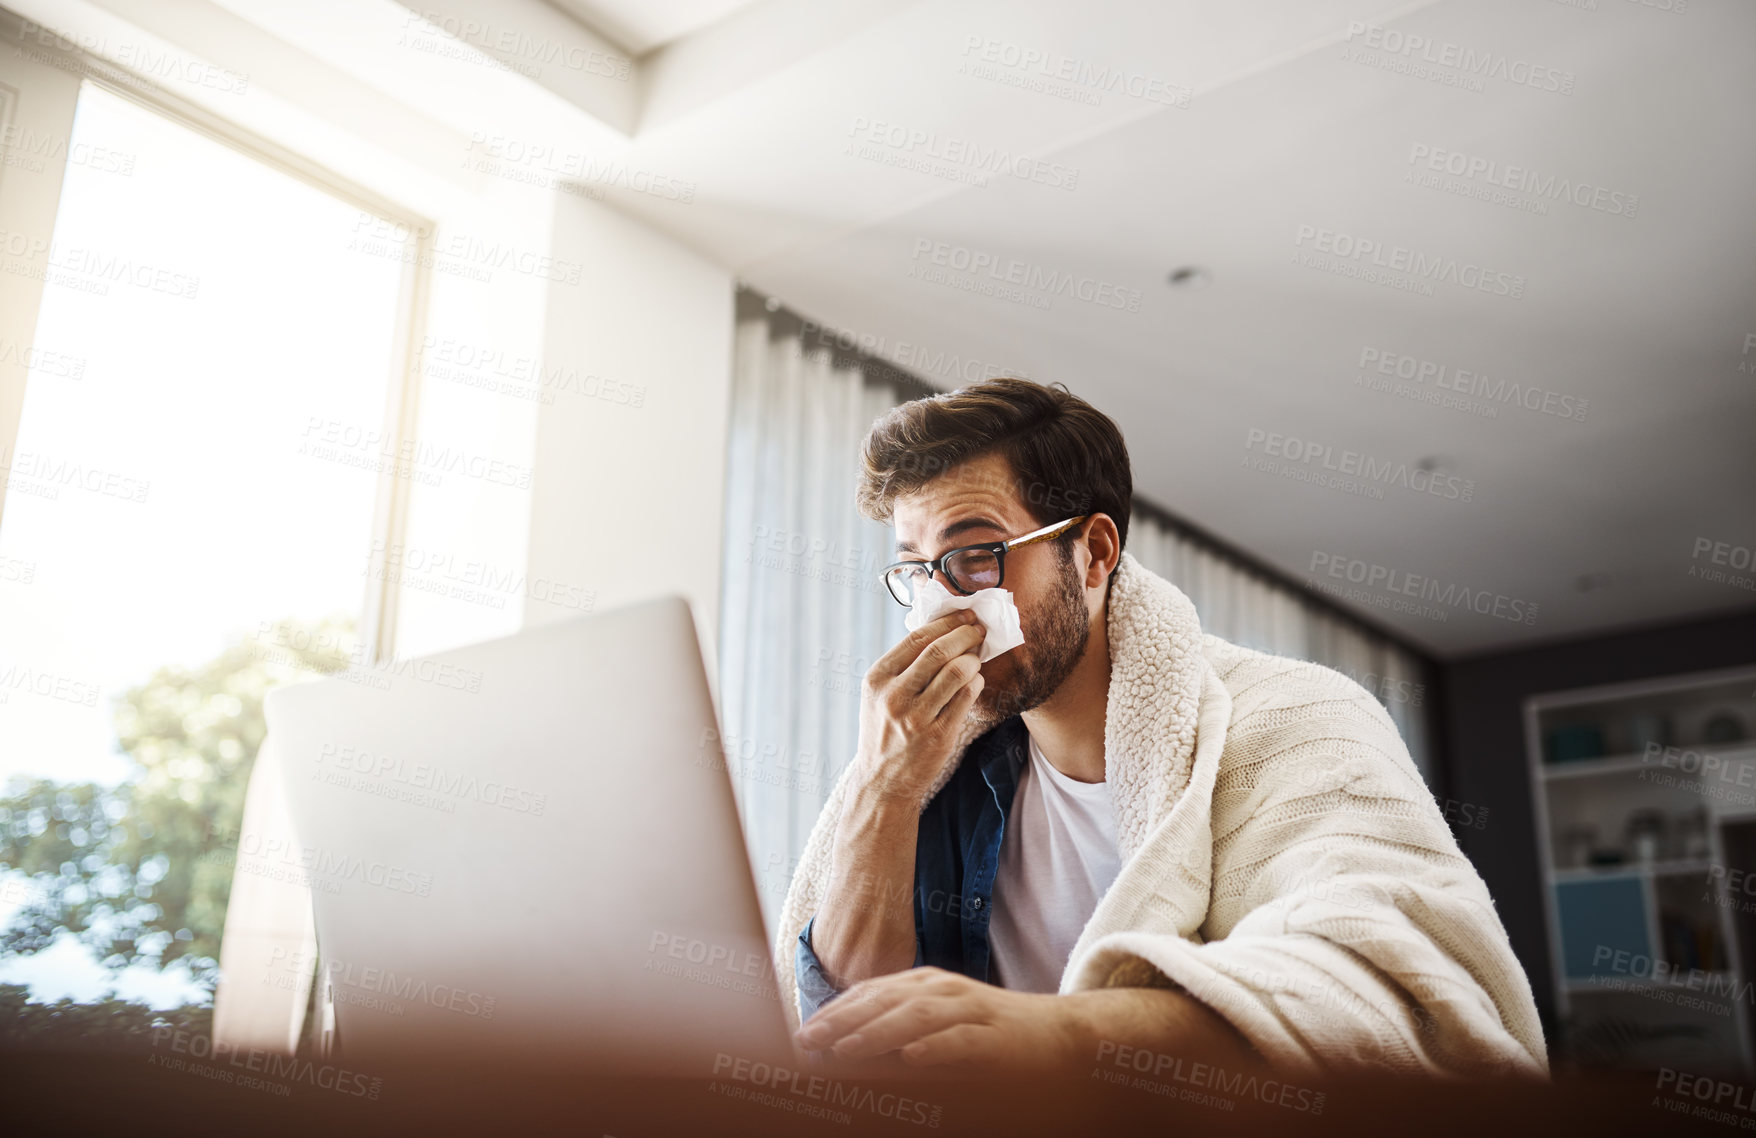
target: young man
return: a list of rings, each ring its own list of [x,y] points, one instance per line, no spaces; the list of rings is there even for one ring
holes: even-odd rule
[[[985,629],[960,610],[913,631],[872,666],[863,683],[858,747],[815,825],[782,911],[778,971],[804,1047],[856,1058],[898,1052],[906,1063],[1066,1067],[1123,1045],[1209,1062],[1260,1060],[1303,1070],[1362,1063],[1411,1072],[1546,1074],[1547,1060],[1531,993],[1480,878],[1462,854],[1385,711],[1359,685],[1324,667],[1243,649],[1202,633],[1189,599],[1124,551],[1133,485],[1127,451],[1115,423],[1071,393],[1021,380],[994,380],[893,408],[865,439],[860,510],[894,526],[898,561],[885,581],[904,604],[929,576],[957,595],[997,586],[1012,592],[1025,644],[979,665]]]

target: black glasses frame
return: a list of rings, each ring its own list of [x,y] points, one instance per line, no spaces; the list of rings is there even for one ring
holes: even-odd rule
[[[978,590],[967,589],[952,575],[947,566],[950,559],[963,552],[982,551],[994,553],[997,562],[998,576],[995,588],[1004,583],[1005,553],[1026,545],[1059,537],[1092,515],[1080,515],[1009,540],[974,544],[949,550],[930,561],[908,560],[896,562],[885,567],[880,575],[888,591],[897,602],[905,607],[912,607],[911,602],[900,596],[892,583],[892,571],[915,565],[924,568],[929,578],[936,573],[943,575],[960,594],[969,595]]]

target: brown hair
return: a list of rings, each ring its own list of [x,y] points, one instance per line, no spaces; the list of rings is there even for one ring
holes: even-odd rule
[[[860,513],[874,520],[889,523],[896,497],[911,494],[960,463],[998,450],[1011,465],[1020,499],[1031,516],[1044,526],[1079,514],[1106,513],[1116,524],[1120,543],[1125,549],[1132,495],[1131,467],[1125,443],[1115,422],[1059,383],[1046,386],[1025,379],[1001,378],[971,384],[951,392],[899,404],[877,420],[864,440],[857,503]]]

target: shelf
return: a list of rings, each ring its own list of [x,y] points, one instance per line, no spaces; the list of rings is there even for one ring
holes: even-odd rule
[[[1536,695],[1523,701],[1525,752],[1530,774],[1557,1012],[1572,1027],[1564,1037],[1587,1065],[1612,1064],[1631,1056],[1657,1060],[1683,1024],[1702,1063],[1756,1073],[1750,982],[1756,975],[1756,907],[1727,906],[1723,889],[1712,877],[1715,866],[1756,866],[1756,738],[1701,742],[1722,710],[1739,720],[1745,732],[1756,728],[1756,670],[1747,667]],[[1687,846],[1699,855],[1606,865],[1558,865],[1555,860],[1602,838],[1633,855],[1634,843],[1617,840],[1642,813],[1667,817],[1672,840],[1659,847],[1673,853]],[[1570,762],[1545,762],[1553,747],[1563,754],[1602,749],[1607,753]],[[1693,961],[1700,969],[1652,975],[1657,961]],[[1665,734],[1680,740],[1664,750],[1648,750],[1642,740]],[[1649,1048],[1625,1037],[1630,1026],[1651,1032]]]
[[[1604,866],[1557,868],[1552,871],[1552,879],[1557,884],[1576,881],[1599,880],[1621,877],[1654,877],[1680,875],[1706,875],[1713,866],[1709,859],[1676,859],[1643,863],[1638,862]]]
[[[1647,761],[1643,754],[1630,754],[1560,763],[1545,763],[1541,769],[1542,776],[1547,780],[1557,780],[1626,773],[1630,771],[1637,771],[1645,767],[1659,765]]]
[[[1673,773],[1688,777],[1699,777],[1700,771],[1686,772],[1677,766],[1667,766],[1657,759],[1648,760],[1643,752],[1558,763],[1543,762],[1539,770],[1545,781],[1553,781],[1623,774],[1649,768]],[[1677,744],[1678,750],[1710,753],[1723,760],[1732,761],[1756,760],[1756,744],[1749,740],[1740,740],[1732,744]]]

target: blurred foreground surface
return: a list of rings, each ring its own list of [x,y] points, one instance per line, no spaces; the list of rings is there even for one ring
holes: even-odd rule
[[[1487,1136],[1530,1133],[1591,1135],[1713,1133],[1756,1128],[1756,1101],[1747,1087],[1685,1076],[1640,1074],[1603,1078],[1562,1077],[1550,1084],[1426,1082],[1354,1077],[1304,1085],[1275,1083],[1271,1076],[1227,1073],[1194,1065],[1139,1072],[1109,1056],[1084,1077],[849,1076],[832,1067],[776,1068],[723,1058],[715,1070],[688,1077],[608,1074],[579,1065],[511,1065],[497,1059],[371,1065],[371,1070],[304,1060],[274,1070],[228,1056],[199,1058],[167,1038],[147,1056],[0,1051],[9,1132],[23,1133],[38,1120],[63,1133],[130,1132],[420,1135],[562,1133],[636,1138],[678,1135],[1167,1135],[1184,1128],[1208,1133],[1346,1135]]]

